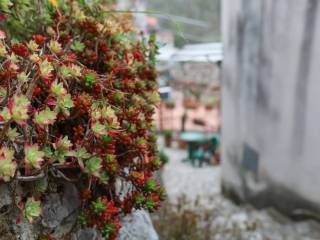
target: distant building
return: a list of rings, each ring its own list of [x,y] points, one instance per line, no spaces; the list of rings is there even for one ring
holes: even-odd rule
[[[190,44],[181,49],[174,48],[173,46],[169,44],[164,46],[165,47],[160,48],[159,54],[157,58],[159,63],[160,68],[164,65],[169,65],[171,73],[173,74],[175,79],[179,79],[186,82],[191,81],[196,81],[199,83],[203,82],[206,83],[212,83],[212,79],[218,80],[219,76],[219,69],[223,58],[222,43],[207,43],[205,44]]]
[[[183,48],[177,51],[170,57],[170,61],[172,65],[170,69],[170,75],[172,76],[172,80],[171,84],[176,88],[188,89],[193,90],[199,89],[199,93],[204,97],[207,95],[211,95],[213,91],[220,89],[220,71],[221,73],[220,65],[223,58],[222,43],[207,43],[205,44],[193,44],[187,45]]]
[[[223,184],[225,193],[232,195],[242,201],[249,201],[260,207],[273,206],[292,215],[300,214],[302,209],[308,209],[314,212],[320,212],[320,79],[320,1],[316,0],[301,1],[297,0],[250,0],[246,1],[234,0],[224,0],[223,5],[224,51],[222,91],[222,117],[223,121],[222,132],[222,150]]]

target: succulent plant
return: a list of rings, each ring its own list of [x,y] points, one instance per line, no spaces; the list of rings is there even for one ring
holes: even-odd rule
[[[148,41],[143,37],[137,35],[131,23],[133,18],[128,14],[118,15],[105,1],[41,1],[26,0],[22,1],[0,1],[0,9],[6,19],[0,22],[0,153],[0,179],[6,182],[23,178],[39,180],[37,176],[41,176],[53,183],[58,176],[66,181],[81,182],[77,187],[81,193],[82,206],[79,221],[83,227],[97,227],[106,239],[115,239],[120,227],[120,218],[134,209],[141,208],[153,211],[159,207],[164,191],[153,178],[153,172],[161,166],[155,139],[153,119],[154,110],[160,99],[157,89],[155,63],[155,55],[158,48],[154,36]],[[38,187],[35,196],[29,197],[31,193],[20,193],[22,215],[29,221],[41,216],[41,200],[52,188]],[[124,197],[115,192],[116,180],[131,185]],[[28,16],[29,21],[23,21]]]
[[[39,217],[42,211],[40,205],[40,201],[37,201],[33,198],[28,198],[25,204],[23,209],[24,215],[29,222],[32,223],[34,219],[35,218]]]

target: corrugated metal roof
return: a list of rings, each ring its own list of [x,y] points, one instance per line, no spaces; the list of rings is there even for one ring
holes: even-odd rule
[[[159,51],[159,55],[157,56],[157,60],[160,61],[169,62],[174,54],[178,51],[180,50],[176,48],[171,45],[167,45],[165,46],[160,48]]]
[[[187,45],[182,49],[178,51],[174,54],[172,56],[171,61],[180,62],[215,62],[222,61],[223,57],[223,48],[222,43],[208,43],[204,44],[191,44]]]
[[[158,57],[158,61],[175,62],[215,62],[222,61],[223,57],[223,48],[222,43],[207,43],[203,44],[189,44],[185,46],[185,47],[181,49],[177,49],[171,46],[167,46],[160,49],[160,54]]]

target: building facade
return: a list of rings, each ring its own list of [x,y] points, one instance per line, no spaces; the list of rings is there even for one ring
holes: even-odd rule
[[[222,115],[223,123],[222,132],[223,144],[222,148],[223,162],[223,187],[225,192],[242,201],[250,201],[259,207],[273,206],[292,215],[298,214],[301,209],[320,212],[320,99],[320,24],[320,1],[314,0],[223,0],[223,19],[224,51],[222,90]]]

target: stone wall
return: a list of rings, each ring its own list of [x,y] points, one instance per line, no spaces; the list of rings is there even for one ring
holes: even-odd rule
[[[0,240],[27,240],[48,239],[43,237],[50,235],[51,239],[64,240],[101,240],[106,239],[101,236],[100,232],[93,228],[80,228],[78,224],[79,207],[81,203],[79,197],[79,193],[74,183],[53,183],[49,186],[60,190],[46,195],[42,205],[43,210],[41,219],[39,218],[31,224],[25,219],[17,220],[21,216],[21,212],[16,206],[11,197],[13,188],[15,183],[3,184],[0,187]],[[121,228],[117,240],[159,240],[158,236],[154,228],[149,215],[145,210],[136,210],[131,214],[126,216],[121,219]],[[30,184],[15,185],[17,192],[26,192],[32,188]]]
[[[320,42],[320,2],[316,0],[223,0],[223,14],[224,56],[222,89],[223,141],[223,185],[226,192],[241,200],[249,200],[261,207],[272,205],[291,214],[297,213],[297,209],[305,208],[319,211],[320,207],[320,101],[320,47],[316,45]]]

